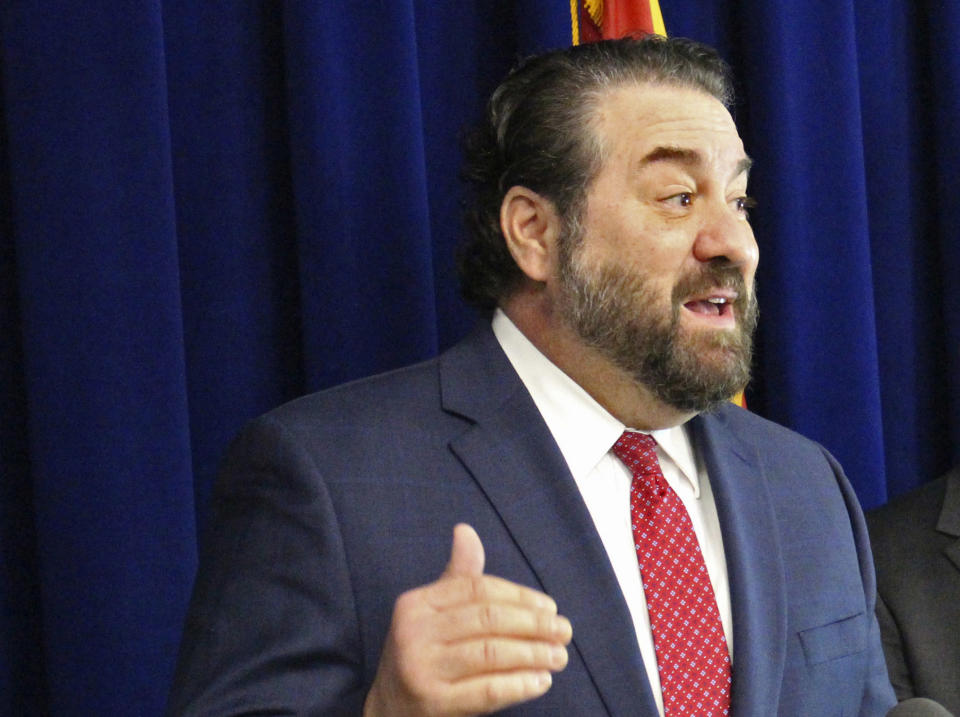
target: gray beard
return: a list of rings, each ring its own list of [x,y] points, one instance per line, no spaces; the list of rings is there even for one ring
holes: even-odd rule
[[[717,406],[739,392],[749,382],[753,345],[752,339],[758,316],[755,292],[751,291],[748,299],[744,279],[737,267],[710,263],[698,274],[685,277],[673,288],[670,311],[660,309],[655,293],[646,277],[630,273],[617,263],[593,268],[578,266],[575,247],[572,255],[561,256],[560,279],[560,312],[566,322],[586,344],[599,352],[665,404],[684,412],[701,412]],[[731,288],[739,293],[733,307],[737,321],[736,328],[728,331],[692,332],[683,330],[680,324],[681,301],[713,287]]]

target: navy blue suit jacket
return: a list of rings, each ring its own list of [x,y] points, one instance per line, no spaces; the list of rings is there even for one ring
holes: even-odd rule
[[[551,594],[574,627],[569,663],[545,696],[503,712],[512,715],[657,715],[628,610],[586,506],[540,414],[487,326],[434,361],[298,399],[254,421],[233,444],[218,482],[212,531],[205,543],[170,702],[171,715],[295,715],[358,714],[375,672],[396,597],[402,592],[437,579],[448,558],[453,525],[462,521],[475,526],[486,548],[488,572]],[[722,529],[733,608],[733,715],[882,716],[895,702],[884,665],[876,620],[873,570],[862,514],[841,469],[822,447],[737,407],[725,406],[690,423],[693,440],[708,469]]]

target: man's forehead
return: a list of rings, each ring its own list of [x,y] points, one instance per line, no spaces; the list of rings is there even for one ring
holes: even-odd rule
[[[610,89],[598,98],[591,124],[599,140],[608,152],[629,152],[634,159],[647,162],[668,161],[691,164],[722,154],[727,162],[742,164],[741,171],[749,167],[741,139],[731,116],[725,106],[711,94],[699,88],[667,84],[637,83]]]
[[[716,97],[701,88],[665,83],[630,83],[608,89],[600,94],[594,106],[593,124],[601,130],[637,133],[641,132],[716,133],[739,135],[729,111]]]
[[[669,81],[640,81],[626,81],[608,86],[598,91],[596,106],[602,110],[604,106],[622,105],[620,106],[634,105],[639,108],[650,109],[670,109],[680,97],[684,101],[697,102],[712,105],[728,114],[726,106],[714,95],[701,86]],[[674,102],[669,102],[665,108],[661,106],[666,98],[673,98]]]

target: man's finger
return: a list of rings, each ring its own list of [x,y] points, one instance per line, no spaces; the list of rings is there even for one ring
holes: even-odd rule
[[[510,637],[529,640],[537,640],[562,645],[568,644],[572,636],[572,629],[568,619],[545,609],[534,609],[501,603],[471,603],[445,609],[438,615],[437,632],[449,643],[475,638],[492,637]]]
[[[433,609],[442,610],[457,606],[475,603],[482,604],[508,604],[554,614],[558,611],[555,601],[544,593],[499,577],[490,575],[468,576],[449,575],[446,571],[440,580],[422,589],[422,597]]]
[[[450,645],[445,649],[442,664],[438,665],[442,678],[453,682],[470,678],[512,671],[547,671],[556,672],[564,669],[568,661],[568,651],[563,645],[545,642],[498,637],[468,640]]]
[[[485,559],[483,545],[476,531],[469,525],[461,523],[454,526],[450,560],[442,577],[460,576],[465,577],[475,577],[483,574]]]
[[[466,679],[453,683],[448,693],[448,698],[451,703],[457,705],[458,713],[471,714],[483,714],[505,708],[511,705],[533,699],[544,694],[552,686],[552,674],[546,670],[538,671],[522,671],[506,672]]]

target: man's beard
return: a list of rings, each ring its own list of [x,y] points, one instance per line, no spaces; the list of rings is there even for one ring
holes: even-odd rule
[[[562,252],[560,271],[560,313],[586,344],[597,350],[662,402],[684,412],[702,412],[718,405],[744,388],[750,378],[753,338],[758,316],[755,292],[747,290],[742,274],[733,265],[707,264],[696,274],[683,277],[672,290],[670,311],[665,310],[649,278],[631,272],[621,264],[605,264],[596,268],[583,266],[579,260],[579,242],[574,241],[568,252]],[[731,330],[686,329],[679,323],[683,302],[716,288],[732,289],[738,294],[732,305],[737,326]]]

